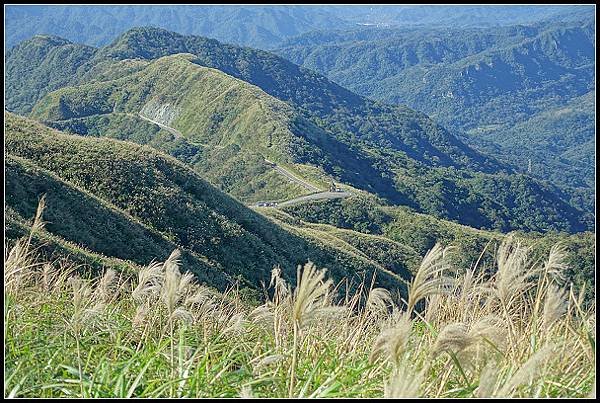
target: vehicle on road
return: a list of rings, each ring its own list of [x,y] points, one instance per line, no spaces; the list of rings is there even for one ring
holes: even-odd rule
[[[261,207],[275,207],[279,204],[276,202],[258,202],[257,201],[256,206]]]

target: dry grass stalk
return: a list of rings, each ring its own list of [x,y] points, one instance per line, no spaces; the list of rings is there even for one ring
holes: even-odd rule
[[[553,324],[566,312],[566,306],[565,291],[560,289],[554,285],[550,285],[547,290],[543,310],[542,325],[544,332],[548,332]]]
[[[419,397],[419,393],[424,377],[424,370],[415,373],[408,365],[402,365],[393,369],[390,379],[386,383],[384,387],[384,398],[414,398]]]
[[[371,363],[379,356],[383,355],[394,364],[399,365],[403,354],[406,350],[412,330],[412,322],[408,315],[402,315],[398,321],[392,326],[382,331],[377,337],[374,342],[369,359]]]

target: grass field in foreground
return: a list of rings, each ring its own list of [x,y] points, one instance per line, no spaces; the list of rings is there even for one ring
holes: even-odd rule
[[[235,289],[219,294],[195,283],[192,273],[180,273],[179,252],[175,250],[165,262],[156,262],[139,270],[136,278],[125,278],[109,268],[100,278],[84,279],[77,275],[77,267],[65,261],[49,262],[38,261],[27,237],[18,241],[5,255],[5,397],[408,397],[412,396],[431,397],[580,397],[595,396],[595,310],[582,310],[582,294],[576,295],[561,282],[561,273],[565,268],[563,247],[556,245],[542,264],[531,265],[526,247],[510,237],[497,250],[496,272],[492,275],[471,271],[453,272],[446,261],[447,250],[437,244],[423,259],[409,287],[408,300],[398,304],[388,290],[365,285],[353,295],[339,295],[326,273],[310,264],[298,269],[298,286],[292,290],[278,268],[274,268],[263,306],[250,306]],[[43,227],[41,207],[31,227],[32,234]]]

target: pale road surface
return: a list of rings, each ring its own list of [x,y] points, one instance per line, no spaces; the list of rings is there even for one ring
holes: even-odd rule
[[[143,119],[152,123],[153,123],[166,130],[173,134],[176,138],[180,138],[184,136],[177,130],[173,128],[153,120],[149,118],[144,116],[140,113],[139,112],[138,116]]]
[[[345,198],[350,196],[353,194],[349,192],[323,192],[319,193],[303,196],[285,201],[285,202],[278,203],[277,207],[282,207],[296,203],[310,200],[327,199]]]
[[[158,122],[145,116],[138,112],[138,116],[142,119],[150,122],[168,131],[173,134],[177,138],[184,138],[181,132],[171,127]],[[221,146],[217,145],[212,146],[204,143],[199,143],[186,140],[190,143],[194,145],[198,145],[204,147],[211,147],[219,149],[225,148],[225,146]],[[127,115],[135,116],[131,114]]]
[[[293,181],[304,187],[308,190],[314,192],[320,192],[321,190],[313,185],[299,178],[288,171],[269,160],[265,159],[265,162],[273,166],[274,169],[288,178]]]
[[[308,190],[316,193],[291,199],[277,204],[277,207],[290,205],[296,203],[310,200],[343,198],[351,196],[353,194],[349,192],[337,192],[323,191],[315,186],[305,181],[278,165],[266,159],[264,160],[273,167],[276,171],[285,176],[292,181],[302,186]],[[147,117],[139,113],[138,116],[143,119],[157,125],[173,134],[177,139],[184,136],[177,130],[171,127],[158,122]],[[255,203],[247,207],[254,207],[258,204]]]

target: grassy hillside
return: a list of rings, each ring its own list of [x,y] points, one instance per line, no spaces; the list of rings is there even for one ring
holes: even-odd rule
[[[69,84],[76,78],[79,67],[89,61],[97,49],[90,46],[74,44],[62,38],[45,35],[38,35],[27,41],[20,44],[6,53],[6,109],[18,113],[28,113],[37,100],[50,91]]]
[[[31,217],[24,218],[16,211],[8,205],[5,205],[5,247],[12,248],[17,240],[31,235],[31,249],[39,258],[50,262],[61,263],[67,263],[76,267],[78,271],[91,278],[104,270],[112,269],[120,273],[125,277],[129,277],[135,275],[141,267],[134,262],[104,255],[90,250],[83,245],[74,243],[50,232],[44,228],[31,232],[32,221]],[[188,261],[187,257],[183,255],[182,259]]]
[[[474,274],[465,268],[456,274],[448,266],[447,249],[436,246],[419,265],[418,275],[408,288],[408,301],[395,302],[392,293],[384,288],[373,288],[367,280],[356,291],[336,296],[335,286],[326,270],[307,264],[291,279],[275,270],[265,303],[250,303],[238,288],[219,294],[188,278],[177,254],[144,269],[141,278],[122,278],[110,269],[88,280],[72,275],[73,265],[42,260],[23,243],[9,250],[4,259],[6,364],[6,397],[121,397],[195,397],[369,397],[374,398],[595,397],[595,308],[586,308],[573,290],[561,284],[561,273],[567,268],[560,247],[556,246],[540,260],[533,259],[523,245],[508,239],[501,247],[493,265],[499,270],[492,276]],[[416,303],[422,306],[414,316]]]
[[[110,139],[97,139],[66,135],[29,120],[6,113],[6,149],[9,160],[7,175],[7,205],[23,217],[30,217],[41,193],[48,194],[48,231],[74,244],[80,244],[91,251],[122,259],[129,259],[140,265],[148,264],[153,253],[161,256],[174,246],[182,249],[192,270],[206,283],[221,288],[237,279],[247,286],[258,288],[262,282],[268,282],[271,268],[278,264],[285,272],[292,273],[296,266],[310,259],[330,268],[332,275],[361,277],[380,269],[381,264],[363,256],[358,258],[331,243],[306,234],[298,235],[252,211],[210,185],[183,164],[150,148]],[[383,273],[379,276],[382,283],[400,285],[393,276]]]
[[[301,149],[311,147],[290,131],[295,115],[287,105],[267,95],[257,88],[228,76],[219,71],[201,67],[189,62],[189,57],[181,55],[159,59],[139,72],[119,79],[93,83],[57,91],[40,101],[31,116],[44,121],[59,121],[53,126],[81,134],[114,137],[151,145],[186,161],[205,177],[219,185],[221,189],[248,202],[264,199],[285,199],[303,194],[307,191],[275,175],[265,162],[265,158],[279,163],[292,162],[291,158],[301,159]],[[160,132],[156,126],[137,117],[139,111],[145,116],[177,129],[182,136]],[[177,78],[172,80],[164,80],[164,76]]]
[[[497,246],[506,238],[506,234],[480,230],[412,211],[408,208],[385,205],[380,199],[366,194],[343,200],[313,201],[282,208],[284,212],[298,222],[332,226],[349,229],[361,233],[368,234],[407,246],[418,256],[422,256],[438,242],[453,248],[447,255],[457,267],[491,267],[494,260]],[[595,260],[595,233],[589,232],[574,234],[554,232],[545,234],[519,231],[512,233],[520,238],[524,243],[532,248],[532,254],[537,257],[548,253],[552,245],[561,242],[567,251],[565,257],[570,268],[565,274],[567,281],[573,282],[577,290],[586,289],[586,302],[595,300],[594,286]],[[380,246],[384,250],[390,246]]]
[[[78,245],[83,248],[105,256],[110,256],[135,262],[140,265],[146,265],[159,256],[168,256],[177,245],[162,234],[122,211],[83,190],[76,188],[45,169],[40,168],[27,160],[9,155],[6,160],[6,184],[7,204],[19,217],[33,217],[37,207],[37,196],[45,195],[48,208],[44,218],[47,223],[48,232]],[[201,281],[223,286],[227,282],[223,272],[214,268],[203,256],[185,254],[185,259]],[[8,233],[9,237],[16,239],[15,234]]]
[[[184,36],[158,29],[140,28],[127,32],[108,46],[98,50],[88,64],[89,70],[101,66],[107,78],[117,77],[110,70],[126,72],[118,78],[66,87],[48,95],[37,103],[31,115],[56,127],[75,132],[103,132],[103,118],[92,116],[117,112],[135,115],[141,111],[174,126],[190,144],[181,140],[160,149],[190,163],[224,190],[248,202],[264,198],[283,199],[299,194],[298,188],[284,186],[260,159],[264,157],[283,163],[295,163],[289,169],[313,168],[308,180],[328,182],[327,176],[384,197],[394,203],[408,205],[420,211],[480,228],[579,231],[588,227],[584,213],[570,204],[570,196],[557,188],[521,175],[499,174],[510,170],[468,147],[425,116],[406,108],[375,103],[350,92],[315,73],[298,67],[270,53],[227,45],[200,37]],[[177,52],[187,52],[192,55],[172,56],[133,66],[123,67],[123,60],[134,58],[152,59]],[[111,116],[106,132],[117,129]]]

